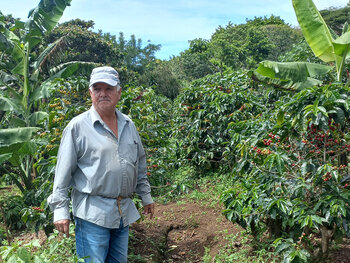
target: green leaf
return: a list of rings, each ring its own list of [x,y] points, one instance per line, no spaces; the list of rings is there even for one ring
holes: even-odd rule
[[[314,78],[314,77],[323,75],[329,72],[332,67],[325,65],[318,64],[306,62],[281,62],[265,61],[259,62],[259,66],[256,72],[264,76],[271,78],[276,78],[284,80],[291,80],[294,82],[301,82],[306,81],[309,77]]]
[[[296,16],[305,39],[311,48],[315,55],[325,62],[330,62],[335,61],[333,42],[332,44],[333,39],[329,30],[327,26],[312,0],[292,0],[292,1]]]
[[[29,263],[30,261],[30,256],[31,258],[30,254],[27,249],[23,247],[19,247],[17,251],[17,253],[18,257],[26,263]]]
[[[10,158],[11,158],[12,154],[13,153],[8,153],[4,154],[0,154],[0,165],[4,162]]]
[[[52,83],[52,81],[50,80],[44,82],[30,94],[30,102],[33,103],[40,99],[45,98],[49,98],[51,94],[55,87]]]
[[[0,84],[1,82],[5,84],[6,83],[13,81],[17,81],[17,78],[16,77],[1,70],[0,71]]]
[[[284,120],[285,112],[283,111],[279,111],[277,115],[277,125],[280,126],[283,124]]]
[[[41,128],[35,127],[24,127],[20,128],[0,129],[0,147],[6,147],[15,144],[30,141],[31,137],[32,139],[32,134],[40,129]]]
[[[27,32],[25,39],[29,44],[29,51],[40,42],[43,36],[46,32],[50,32],[57,24],[62,16],[64,11],[66,7],[70,5],[71,0],[41,0],[36,8],[31,10],[29,13],[29,18],[25,25]]]
[[[31,114],[31,116],[29,118],[31,126],[36,126],[43,120],[47,118],[48,120],[49,114],[47,113],[42,111],[38,111]]]
[[[10,111],[14,110],[18,108],[18,102],[17,102],[12,99],[5,97],[1,95],[0,96],[0,111]]]
[[[317,108],[323,115],[328,116],[327,110],[322,106],[318,106]]]
[[[346,32],[341,36],[333,41],[334,47],[334,53],[339,56],[341,57],[343,56],[345,51],[347,51],[350,44],[350,32]]]
[[[9,119],[9,123],[11,126],[9,127],[26,127],[27,125],[27,123],[25,122],[26,121],[16,116],[12,116],[14,117],[10,117]]]
[[[77,74],[80,74],[88,76],[91,72],[92,69],[101,64],[90,62],[72,61],[70,62],[64,63],[54,68],[50,69],[50,76],[49,80],[52,80],[58,78],[67,78]]]
[[[322,81],[316,79],[315,77],[324,75],[330,71],[332,67],[325,65],[311,63],[305,62],[284,62],[262,61],[254,72],[254,76],[259,80],[282,88],[296,90],[302,90],[302,89],[322,84]]]

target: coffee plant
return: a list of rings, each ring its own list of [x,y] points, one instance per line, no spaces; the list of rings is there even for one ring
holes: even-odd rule
[[[241,142],[236,146],[243,152],[242,157],[236,165],[235,187],[223,194],[222,199],[226,207],[225,213],[227,218],[249,229],[257,238],[266,231],[273,237],[277,238],[284,237],[285,241],[278,240],[278,244],[288,244],[287,240],[292,240],[299,245],[297,250],[284,250],[290,253],[301,253],[299,258],[327,256],[330,240],[346,235],[350,235],[349,229],[350,211],[349,206],[350,200],[348,166],[349,138],[349,111],[347,95],[349,88],[334,84],[326,86],[306,89],[292,96],[286,95],[290,102],[282,105],[276,101],[274,113],[275,119],[270,119],[263,115],[260,120],[251,120],[256,130],[262,131],[253,136],[242,137]],[[313,242],[317,236],[321,236],[320,249],[315,251]],[[267,131],[263,127],[270,127]]]

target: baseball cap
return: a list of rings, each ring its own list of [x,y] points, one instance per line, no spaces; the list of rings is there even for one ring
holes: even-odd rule
[[[111,86],[116,86],[120,83],[119,76],[118,72],[113,68],[108,66],[104,66],[102,67],[98,67],[93,69],[91,74],[90,76],[90,80],[89,87],[90,87],[96,83],[101,82],[105,83]]]

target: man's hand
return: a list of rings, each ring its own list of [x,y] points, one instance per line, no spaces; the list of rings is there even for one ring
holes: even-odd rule
[[[152,219],[154,215],[154,203],[144,206],[144,210],[143,214],[147,215],[150,214],[150,219]]]
[[[66,237],[69,237],[69,230],[70,220],[68,219],[63,219],[65,220],[61,220],[54,222],[54,224],[55,226],[58,231],[63,233],[66,234]]]

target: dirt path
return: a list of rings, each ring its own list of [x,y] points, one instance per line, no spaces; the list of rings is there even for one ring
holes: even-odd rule
[[[132,229],[133,235],[131,251],[135,254],[142,255],[142,258],[148,262],[203,262],[203,256],[208,254],[212,257],[218,253],[219,249],[224,247],[227,243],[232,241],[232,235],[240,232],[241,230],[226,219],[221,213],[221,207],[212,207],[201,205],[190,200],[183,200],[176,203],[172,203],[164,205],[160,204],[156,204],[156,216],[153,221],[145,220],[140,223],[133,224]],[[240,242],[236,241],[235,245],[239,248]],[[229,235],[231,238],[227,239]]]

